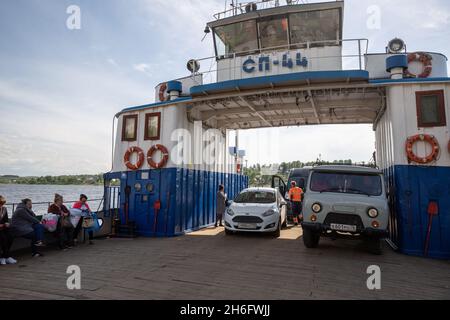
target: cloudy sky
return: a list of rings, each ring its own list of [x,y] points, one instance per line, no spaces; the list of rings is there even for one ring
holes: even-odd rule
[[[111,133],[113,115],[125,107],[154,102],[154,86],[161,82],[187,75],[185,67],[187,59],[214,55],[210,36],[202,43],[204,25],[212,19],[212,13],[223,10],[225,1],[218,0],[1,0],[0,8],[0,174],[28,175],[98,173],[107,171],[111,166]],[[344,38],[370,38],[370,52],[383,51],[387,41],[397,36],[407,41],[409,51],[424,50],[450,53],[450,1],[444,0],[346,0]],[[315,160],[320,153],[324,159],[353,159],[357,161],[369,161],[374,150],[374,136],[370,126],[315,127],[279,129],[275,134],[279,143],[275,146],[282,161]],[[249,163],[268,163],[272,160],[265,150],[264,140],[270,135],[267,130],[245,132],[241,134],[242,147],[247,150]],[[72,4],[81,8],[81,30],[70,30],[66,27],[67,9]],[[380,28],[367,26],[375,5],[381,12]]]

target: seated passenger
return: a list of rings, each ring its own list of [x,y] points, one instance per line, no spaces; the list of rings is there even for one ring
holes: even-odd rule
[[[73,248],[73,233],[74,229],[71,223],[70,218],[70,212],[67,208],[63,203],[63,198],[60,194],[55,194],[54,202],[48,209],[48,213],[55,214],[59,216],[58,228],[56,232],[59,240],[59,248],[62,250],[69,249]]]
[[[1,252],[0,259],[0,265],[12,264],[16,264],[18,262],[10,256],[10,251],[13,241],[13,237],[10,231],[10,226],[7,209],[4,205],[6,204],[6,198],[0,195],[0,248]]]
[[[29,199],[24,199],[17,207],[12,217],[12,225],[13,235],[17,237],[22,237],[31,240],[31,248],[33,257],[40,257],[44,255],[37,251],[37,247],[42,247],[46,245],[43,243],[44,231],[44,227],[38,219],[37,219],[35,214],[32,210],[32,201]]]
[[[88,215],[91,215],[92,212],[87,202],[88,198],[86,195],[82,194],[80,196],[80,201],[76,202],[73,206],[72,208],[75,209],[81,210],[83,213],[83,215],[79,222],[74,231],[74,236],[73,234],[74,241],[77,241],[80,232],[82,228],[84,218]],[[89,231],[89,244],[91,245],[95,244],[93,242],[93,231]]]

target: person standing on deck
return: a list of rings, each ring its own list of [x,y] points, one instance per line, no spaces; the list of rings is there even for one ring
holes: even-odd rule
[[[54,202],[48,209],[48,213],[56,214],[61,218],[59,218],[57,234],[59,238],[59,248],[62,250],[69,249],[73,248],[73,235],[74,229],[70,222],[70,212],[67,208],[63,203],[63,198],[60,194],[55,194]]]
[[[73,238],[76,243],[78,241],[78,237],[81,230],[82,229],[83,221],[86,215],[90,215],[93,213],[92,212],[87,202],[88,198],[86,195],[82,194],[80,196],[80,201],[76,202],[72,207],[73,209],[77,209],[83,211],[83,215],[75,229],[74,232]],[[89,231],[89,244],[93,246],[93,231]]]
[[[301,209],[302,203],[303,190],[301,188],[297,187],[297,185],[295,181],[294,180],[291,184],[291,188],[289,192],[289,197],[292,205],[292,209],[294,217],[293,217],[295,225],[299,225],[298,224],[303,222]]]
[[[223,185],[219,185],[219,190],[217,194],[216,215],[216,220],[215,227],[217,227],[219,222],[219,226],[223,228],[223,217],[225,213],[226,207],[227,198],[225,193],[225,189]]]
[[[24,199],[21,204],[18,205],[14,213],[13,213],[11,226],[14,236],[29,239],[33,242],[31,243],[32,257],[41,257],[44,255],[37,251],[37,247],[42,247],[46,245],[43,243],[44,235],[44,227],[41,223],[36,217],[36,214],[32,210],[32,201],[29,199]]]
[[[10,231],[10,226],[7,209],[4,205],[6,204],[6,199],[0,195],[0,248],[1,252],[0,259],[0,265],[12,264],[16,264],[18,262],[10,256],[10,250],[12,246],[13,242],[13,237]]]

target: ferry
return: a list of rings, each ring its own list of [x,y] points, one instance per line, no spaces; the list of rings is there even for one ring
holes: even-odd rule
[[[120,181],[114,221],[123,226],[132,225],[138,235],[170,237],[212,226],[215,219],[215,195],[218,184],[225,184],[230,199],[248,185],[248,179],[242,175],[243,151],[239,149],[238,140],[230,147],[230,131],[266,128],[332,124],[372,124],[376,135],[376,165],[385,172],[392,212],[390,220],[390,244],[402,253],[444,259],[450,258],[450,137],[450,80],[447,73],[447,58],[444,54],[424,51],[408,53],[405,41],[401,39],[386,40],[387,47],[380,52],[368,52],[368,39],[345,39],[343,33],[344,1],[303,4],[289,1],[283,6],[277,0],[236,4],[229,10],[216,14],[215,20],[207,24],[205,32],[212,35],[215,52],[215,57],[189,60],[187,64],[190,74],[181,79],[170,80],[157,86],[155,92],[156,103],[123,109],[116,116],[116,132],[112,172],[105,175],[105,181]],[[202,160],[204,140],[210,131],[224,142],[215,144],[217,156],[209,165]],[[204,81],[212,75],[217,79],[210,83]],[[105,192],[107,200],[112,188],[107,186]],[[217,67],[212,71],[201,67],[211,67],[211,62]],[[438,207],[434,214],[429,213],[429,207]],[[110,211],[111,202],[106,201],[106,212]],[[186,154],[180,160],[180,150]]]
[[[271,281],[260,278],[278,268],[299,267],[317,280],[316,286],[306,274],[290,275],[310,288],[301,294],[285,280],[276,298],[421,298],[421,289],[428,294],[427,298],[450,298],[448,262],[450,255],[450,83],[447,70],[447,57],[442,53],[423,51],[409,52],[405,39],[386,36],[386,47],[369,53],[369,39],[346,39],[343,33],[344,1],[309,3],[275,1],[232,2],[231,9],[215,14],[203,32],[211,39],[216,55],[205,58],[186,58],[187,74],[183,78],[169,79],[155,87],[155,103],[127,107],[117,113],[114,120],[112,170],[104,175],[105,189],[103,208],[98,214],[103,223],[97,237],[136,238],[133,242],[115,242],[107,247],[112,256],[117,248],[129,248],[122,255],[133,261],[130,282],[114,285],[127,297],[192,298],[192,290],[199,289],[198,298],[235,298],[275,298],[262,290]],[[222,183],[230,200],[250,184],[242,169],[246,153],[239,145],[239,131],[262,128],[326,125],[371,124],[376,135],[376,166],[384,172],[391,211],[388,243],[390,248],[383,258],[369,257],[355,248],[347,252],[337,245],[337,252],[308,254],[292,230],[262,248],[257,245],[257,238],[231,238],[232,245],[220,255],[213,252],[226,244],[216,229],[209,228],[215,223],[216,192]],[[391,286],[379,295],[366,290],[364,274],[351,278],[362,268],[376,263],[385,264]],[[336,263],[353,272],[336,278],[329,284],[312,270],[309,262],[327,274],[333,272],[329,263]],[[231,262],[235,284],[240,283],[243,290],[232,290],[214,268],[225,268]],[[90,296],[111,297],[111,293],[94,277]],[[210,281],[216,276],[223,280],[211,285],[222,286],[224,293],[208,291],[204,277],[210,271]],[[146,282],[153,285],[161,284],[165,289],[150,294],[145,288]],[[171,287],[177,284],[186,290],[169,293]],[[251,261],[244,254],[254,251],[258,256]],[[250,272],[241,263],[263,270]],[[419,284],[409,282],[420,274]],[[283,261],[273,262],[272,254]],[[106,265],[98,268],[111,273]],[[152,271],[147,278],[144,267]],[[168,280],[164,270],[171,274]]]

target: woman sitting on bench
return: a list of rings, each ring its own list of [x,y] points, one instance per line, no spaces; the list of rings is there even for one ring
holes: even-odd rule
[[[2,251],[0,257],[0,265],[12,264],[16,264],[18,262],[10,256],[10,251],[13,241],[13,237],[10,231],[10,227],[7,209],[4,205],[6,204],[6,199],[0,195],[0,250]]]

